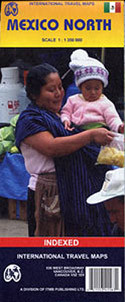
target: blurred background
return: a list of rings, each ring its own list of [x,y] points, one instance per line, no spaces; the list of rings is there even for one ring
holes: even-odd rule
[[[23,75],[25,70],[29,70],[31,66],[32,66],[46,62],[56,67],[59,71],[61,78],[65,74],[69,67],[68,66],[70,59],[71,53],[77,48],[0,48],[0,68],[3,67],[17,66],[19,68],[20,80],[23,84],[24,80]],[[123,118],[123,114],[124,102],[123,98],[124,86],[124,48],[84,48],[88,53],[91,56],[98,59],[104,63],[109,72],[109,83],[105,90],[105,93],[110,100],[114,103],[122,118]],[[74,79],[72,70],[67,75],[63,80],[63,86],[66,92],[68,86],[72,84]],[[0,75],[0,81],[1,79],[1,73]]]

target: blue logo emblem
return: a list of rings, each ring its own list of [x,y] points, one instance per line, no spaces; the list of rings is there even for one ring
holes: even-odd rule
[[[5,14],[6,16],[10,16],[12,14],[14,16],[16,16],[18,13],[18,4],[15,3],[15,2],[12,2],[8,3],[5,7]]]

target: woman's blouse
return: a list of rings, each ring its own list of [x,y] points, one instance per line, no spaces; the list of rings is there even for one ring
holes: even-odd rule
[[[44,173],[48,173],[55,172],[55,167],[53,159],[42,154],[28,145],[22,142],[20,147],[22,154],[24,158],[25,164],[26,169],[30,175],[29,183],[28,187],[33,190],[35,191],[36,184],[37,180],[39,174]]]

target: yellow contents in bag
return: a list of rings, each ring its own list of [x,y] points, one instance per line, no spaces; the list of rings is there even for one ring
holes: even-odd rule
[[[124,167],[124,152],[113,147],[104,147],[106,148],[102,148],[98,156],[97,161],[100,164],[104,164],[115,165],[120,167]]]

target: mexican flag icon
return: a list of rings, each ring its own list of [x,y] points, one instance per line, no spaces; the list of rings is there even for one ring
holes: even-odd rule
[[[120,13],[121,11],[121,3],[119,2],[104,2],[104,12],[107,13]]]

